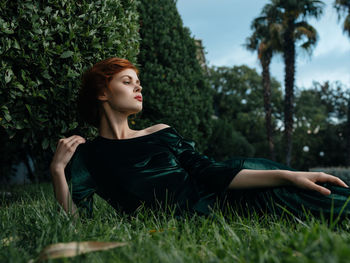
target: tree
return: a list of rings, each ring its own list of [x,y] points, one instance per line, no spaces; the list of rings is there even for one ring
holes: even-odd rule
[[[207,155],[212,157],[218,161],[223,161],[228,159],[234,156],[253,156],[255,152],[254,146],[248,142],[246,138],[239,132],[234,129],[235,125],[230,121],[226,119],[222,119],[218,118],[220,119],[214,120],[214,129],[215,131],[209,139],[208,148],[205,153]]]
[[[327,129],[327,106],[322,103],[321,94],[317,89],[307,89],[306,90],[296,91],[295,100],[295,112],[294,116],[295,120],[294,125],[293,144],[293,148],[297,150],[292,153],[293,158],[299,169],[305,170],[311,167],[317,166],[320,158],[319,153],[321,152],[325,152],[324,143],[320,135]]]
[[[210,136],[212,131],[212,119],[213,111],[212,92],[197,58],[197,47],[194,40],[191,36],[188,28],[184,27],[174,0],[159,1],[155,0],[142,0],[139,5],[140,21],[140,35],[142,39],[138,59],[140,66],[140,79],[143,84],[144,106],[140,119],[136,120],[137,127],[141,128],[150,124],[163,122],[173,126],[186,137],[190,138],[196,142],[199,151],[203,151],[207,146],[207,140]]]
[[[235,131],[245,137],[246,141],[254,147],[254,151],[247,151],[244,153],[255,153],[255,156],[268,158],[268,147],[266,137],[266,133],[264,128],[265,120],[263,96],[262,78],[255,70],[247,66],[243,65],[242,66],[226,67],[211,67],[209,77],[211,86],[215,92],[214,97],[214,103],[215,113],[220,120],[227,120],[226,124],[220,123],[216,124],[225,128],[229,124],[233,127]],[[283,119],[280,113],[282,110],[282,96],[281,85],[272,77],[271,84],[271,103],[272,111],[271,120],[273,129],[277,130],[278,122]],[[240,150],[234,149],[231,153],[240,153]],[[221,139],[226,141],[226,136]],[[214,151],[219,153],[220,149]],[[233,137],[238,138],[238,136]]]
[[[348,0],[336,0],[334,3],[334,7],[335,7],[338,13],[338,17],[340,21],[342,15],[346,15],[343,24],[343,30],[350,38],[350,1]],[[350,166],[350,100],[349,98],[348,102],[347,129],[347,165]]]
[[[322,83],[314,82],[312,87],[305,90],[297,91],[295,101],[296,102],[295,111],[294,136],[293,147],[298,150],[293,152],[293,157],[299,169],[306,169],[317,166],[326,165],[346,165],[346,123],[347,107],[349,96],[348,92],[344,92],[346,88],[338,82],[332,83],[326,82]]]
[[[339,19],[341,19],[342,15],[345,15],[345,18],[343,24],[343,29],[344,33],[348,34],[349,38],[350,36],[350,1],[348,0],[336,0],[334,3],[334,7],[335,7],[338,13]]]
[[[340,165],[350,165],[350,124],[350,111],[349,107],[350,103],[350,91],[340,82],[329,83],[328,81],[322,84],[320,83],[314,83],[314,88],[320,95],[322,105],[325,105],[327,109],[327,126],[323,141],[329,142],[325,146],[325,161],[329,162],[325,164]]]
[[[269,69],[271,60],[274,53],[280,51],[280,42],[279,38],[278,31],[276,32],[274,25],[276,25],[267,17],[259,17],[254,19],[251,25],[253,32],[251,36],[247,38],[245,46],[249,50],[253,51],[257,51],[259,60],[262,67],[262,79],[264,102],[266,131],[270,154],[270,158],[273,160],[276,160],[275,155],[273,136],[273,131],[271,121],[271,98],[270,77],[270,73]]]
[[[262,14],[272,20],[276,24],[275,27],[280,29],[279,30],[285,67],[285,98],[284,113],[286,152],[286,162],[289,166],[291,162],[292,144],[293,122],[294,96],[294,91],[296,59],[296,47],[298,42],[302,43],[298,46],[310,54],[317,41],[317,32],[311,25],[307,23],[306,19],[310,17],[319,18],[322,13],[324,4],[322,1],[312,0],[303,0],[299,1],[291,0],[271,0],[271,3],[264,6]]]

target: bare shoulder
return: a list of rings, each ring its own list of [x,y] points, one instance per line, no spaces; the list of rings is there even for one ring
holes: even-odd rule
[[[169,125],[161,123],[162,124],[157,124],[149,127],[144,130],[147,130],[147,133],[150,134],[166,128],[170,127]]]

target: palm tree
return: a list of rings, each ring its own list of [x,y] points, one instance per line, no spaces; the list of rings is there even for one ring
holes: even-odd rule
[[[341,19],[342,15],[346,15],[343,25],[343,30],[350,38],[350,0],[337,0],[334,2],[334,6],[338,12],[338,16],[339,20]],[[350,100],[349,98],[348,105],[347,128],[347,165],[350,166]]]
[[[278,33],[275,29],[275,24],[271,22],[269,18],[262,16],[254,19],[251,25],[253,32],[251,36],[247,38],[245,46],[248,50],[253,51],[257,51],[259,60],[262,67],[262,81],[264,101],[266,131],[270,154],[270,158],[275,161],[276,160],[275,155],[273,136],[273,132],[271,120],[272,111],[271,102],[270,72],[270,64],[273,54],[274,53],[281,50],[280,47],[280,43]]]
[[[349,36],[350,38],[350,0],[337,0],[334,2],[334,6],[338,12],[339,20],[344,13],[346,16],[343,25],[343,30],[345,34],[346,32]]]
[[[276,23],[276,28],[280,28],[280,38],[282,47],[282,51],[285,65],[285,97],[284,114],[285,130],[286,152],[286,162],[289,166],[291,161],[292,145],[293,121],[294,99],[295,67],[296,51],[297,43],[300,43],[300,48],[307,51],[310,54],[318,39],[316,30],[311,25],[307,23],[306,19],[310,17],[319,18],[322,13],[324,4],[322,1],[314,0],[271,0],[271,3],[264,6],[262,14]]]

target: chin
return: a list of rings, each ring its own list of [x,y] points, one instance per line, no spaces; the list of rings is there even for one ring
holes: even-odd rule
[[[132,114],[136,114],[142,111],[142,107],[138,109],[135,109],[135,110],[130,113]]]

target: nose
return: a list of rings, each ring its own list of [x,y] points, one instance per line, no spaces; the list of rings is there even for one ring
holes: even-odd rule
[[[142,90],[142,86],[140,85],[136,85],[135,91],[137,92],[141,92]]]

